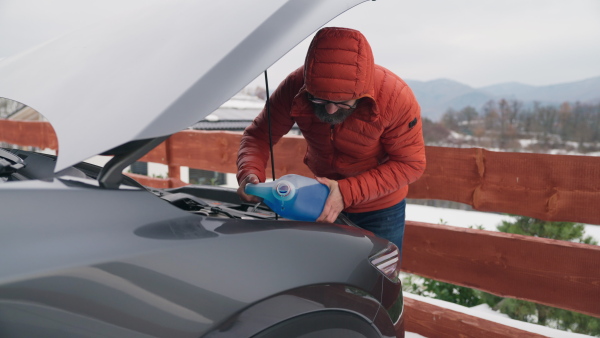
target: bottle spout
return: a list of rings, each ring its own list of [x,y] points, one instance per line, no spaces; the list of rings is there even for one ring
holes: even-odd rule
[[[245,186],[244,190],[246,194],[252,195],[260,197],[264,199],[268,197],[271,193],[271,187],[266,187],[260,184],[255,184],[249,183]]]

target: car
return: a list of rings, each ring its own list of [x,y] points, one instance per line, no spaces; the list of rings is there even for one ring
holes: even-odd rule
[[[281,56],[328,21],[363,0],[342,1],[266,0],[255,2],[208,2],[174,0],[144,4],[134,12],[119,13],[71,32],[28,51],[0,61],[0,96],[23,103],[44,115],[56,131],[59,147],[58,156],[28,150],[0,148],[0,337],[404,337],[403,301],[398,249],[392,243],[358,227],[341,216],[334,224],[294,221],[277,217],[268,207],[243,203],[232,188],[196,185],[167,189],[146,188],[122,171],[174,133],[198,122],[253,80]],[[98,154],[113,156],[102,168],[85,161]]]

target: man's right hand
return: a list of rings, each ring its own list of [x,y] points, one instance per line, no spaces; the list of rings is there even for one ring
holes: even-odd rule
[[[256,184],[260,183],[259,179],[258,178],[255,174],[250,174],[244,178],[240,183],[240,185],[238,189],[237,188],[237,193],[242,200],[246,202],[253,203],[258,203],[262,201],[262,199],[256,196],[247,194],[245,192],[245,186],[249,183]]]

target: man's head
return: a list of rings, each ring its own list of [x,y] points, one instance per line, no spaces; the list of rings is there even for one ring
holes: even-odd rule
[[[365,37],[358,31],[346,28],[326,27],[317,32],[311,43],[305,59],[304,74],[305,88],[307,92],[322,100],[335,103],[353,101],[366,96],[374,96],[374,60],[370,46]],[[333,105],[328,106],[333,110]]]

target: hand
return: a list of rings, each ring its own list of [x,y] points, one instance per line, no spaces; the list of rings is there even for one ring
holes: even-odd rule
[[[242,200],[246,202],[254,203],[258,203],[262,201],[262,199],[257,196],[251,195],[245,193],[245,186],[249,183],[256,184],[260,183],[259,179],[258,178],[255,174],[250,174],[244,178],[240,183],[240,185],[238,189],[237,188],[237,193]]]
[[[322,214],[315,220],[318,222],[333,223],[344,208],[344,204],[342,195],[339,189],[339,186],[337,181],[321,177],[316,177],[316,180],[320,183],[325,185],[329,187],[330,192],[327,199]]]

